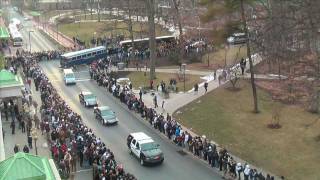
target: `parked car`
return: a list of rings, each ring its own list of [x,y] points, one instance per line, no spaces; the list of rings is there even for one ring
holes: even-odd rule
[[[229,44],[242,44],[246,43],[247,39],[247,37],[245,33],[236,33],[232,34],[229,38],[228,36],[227,41]]]
[[[84,105],[85,107],[96,106],[98,105],[97,101],[97,97],[93,94],[91,92],[87,92],[83,91],[81,93],[80,91],[79,97],[80,103]]]
[[[109,125],[116,124],[118,123],[118,119],[115,114],[116,113],[109,108],[111,107],[105,106],[101,106],[99,107],[95,107],[94,110],[95,118],[100,121],[101,121],[103,125]]]
[[[139,158],[141,166],[142,165],[144,165],[148,163],[160,163],[160,164],[164,161],[164,157],[163,153],[160,149],[159,147],[160,145],[154,142],[152,138],[142,132],[134,132],[136,133],[131,133],[127,138],[127,145],[130,151],[130,153]]]

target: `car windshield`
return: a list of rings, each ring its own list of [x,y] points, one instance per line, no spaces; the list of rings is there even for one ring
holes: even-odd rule
[[[109,110],[102,110],[101,113],[102,116],[109,116],[107,117],[112,116],[115,114],[111,111]]]
[[[69,73],[71,74],[66,74],[66,78],[74,78],[74,74],[73,74]]]
[[[91,94],[84,95],[84,98],[87,99],[95,99],[96,97],[96,96],[92,94]]]
[[[144,150],[148,150],[157,149],[158,147],[158,145],[156,143],[152,142],[148,143],[141,144],[141,149]]]

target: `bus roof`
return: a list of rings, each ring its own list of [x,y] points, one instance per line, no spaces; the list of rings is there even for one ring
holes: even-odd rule
[[[155,38],[157,39],[156,40],[160,39],[173,38],[177,38],[174,36],[159,36]],[[148,38],[145,38],[141,39],[135,39],[134,42],[148,41],[150,39]],[[120,44],[121,45],[126,43],[130,43],[133,41],[129,40],[123,40],[125,41],[121,41]]]
[[[67,58],[81,55],[85,53],[87,53],[100,50],[106,50],[106,47],[104,46],[97,46],[99,47],[89,48],[91,49],[86,49],[78,51],[70,52],[63,54],[62,57],[66,57]]]

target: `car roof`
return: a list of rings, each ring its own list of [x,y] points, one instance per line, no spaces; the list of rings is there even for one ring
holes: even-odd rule
[[[149,139],[137,140],[139,143],[140,144],[153,143],[154,142],[151,138]]]
[[[82,91],[81,93],[84,95],[91,95],[92,93],[88,91]]]
[[[152,138],[145,134],[146,133],[140,132],[137,132],[129,134],[135,139],[138,141],[147,140],[151,140],[153,142]]]

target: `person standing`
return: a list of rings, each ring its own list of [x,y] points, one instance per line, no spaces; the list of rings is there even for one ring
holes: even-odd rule
[[[21,127],[22,133],[25,133],[25,121],[23,120],[21,120]]]
[[[139,100],[142,101],[142,91],[140,87],[139,96]]]
[[[20,151],[19,146],[19,144],[16,144],[14,147],[14,153],[16,153]]]
[[[11,125],[10,126],[12,130],[12,134],[15,134],[15,122],[13,121],[11,121]]]
[[[32,149],[32,136],[29,134],[27,138],[28,144],[30,149]]]
[[[83,165],[83,154],[82,150],[80,150],[79,155],[80,163],[80,167],[84,166]]]
[[[207,93],[208,86],[208,82],[206,82],[204,83],[205,93]]]
[[[197,82],[194,86],[194,94],[196,95],[198,92],[198,87],[199,89]]]
[[[157,100],[157,96],[155,95],[153,100],[154,102],[154,108],[157,108],[158,107]]]
[[[162,101],[162,106],[161,106],[163,110],[164,108],[165,100]]]

